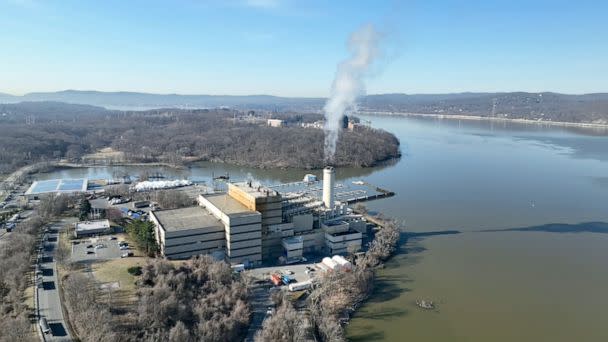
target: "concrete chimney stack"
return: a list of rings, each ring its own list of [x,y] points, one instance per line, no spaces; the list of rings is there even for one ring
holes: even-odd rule
[[[334,205],[334,189],[335,169],[331,166],[326,166],[323,171],[323,202],[326,208],[333,209]]]

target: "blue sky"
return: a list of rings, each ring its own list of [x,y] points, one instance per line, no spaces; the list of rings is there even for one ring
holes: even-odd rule
[[[608,92],[608,4],[604,1],[523,0],[467,1],[446,0],[388,1],[202,0],[144,1],[0,0],[0,92],[19,94],[34,91],[51,91],[68,89],[196,94],[269,94],[285,96],[328,96],[337,62],[347,57],[346,41],[350,33],[365,23],[373,23],[385,36],[385,56],[375,65],[367,83],[367,93],[434,93],[472,91],[553,91],[569,93]]]

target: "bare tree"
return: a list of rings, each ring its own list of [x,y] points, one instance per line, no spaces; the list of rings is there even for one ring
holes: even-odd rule
[[[281,304],[277,309],[275,313],[264,321],[262,328],[256,335],[254,341],[257,342],[272,342],[276,341],[295,342],[302,342],[307,340],[307,333],[306,326],[303,322],[304,317],[295,310],[289,301],[283,299]]]

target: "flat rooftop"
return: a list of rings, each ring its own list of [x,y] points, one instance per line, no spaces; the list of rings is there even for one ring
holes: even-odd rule
[[[245,206],[227,194],[214,194],[210,195],[201,195],[205,198],[224,213],[228,215],[238,215],[240,214],[247,215],[258,212],[249,209]]]
[[[48,180],[34,181],[30,188],[26,191],[25,195],[31,195],[47,193],[59,193],[82,192],[86,192],[88,188],[88,180],[83,178],[84,179],[58,179]]]
[[[274,185],[267,187],[278,192],[285,198],[288,198],[298,196],[303,196],[318,200],[322,200],[323,192],[323,184],[321,180],[310,182],[299,181],[299,182],[284,183]],[[346,181],[342,182],[335,182],[334,191],[335,200],[344,202],[356,199],[380,195],[381,193],[376,187],[361,181]]]
[[[198,206],[184,208],[158,211],[153,211],[153,214],[166,231],[176,231],[192,229],[211,228],[219,228],[224,229],[223,224],[206,210],[207,209]]]
[[[109,220],[105,219],[107,220],[84,221],[78,222],[75,227],[76,231],[84,231],[93,230],[106,229],[110,228],[110,225]]]
[[[229,183],[229,187],[232,186],[236,187],[250,195],[256,198],[262,198],[276,196],[280,196],[279,192],[272,189],[253,182],[236,182],[234,183]]]
[[[289,237],[283,238],[283,242],[289,244],[298,244],[303,242],[303,240],[302,236],[291,236],[293,237]]]

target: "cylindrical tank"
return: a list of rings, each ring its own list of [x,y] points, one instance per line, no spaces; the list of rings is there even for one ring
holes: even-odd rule
[[[325,257],[322,259],[322,263],[329,267],[330,269],[335,271],[336,270],[339,268],[339,264],[330,258],[329,257]]]
[[[326,208],[333,209],[334,205],[334,184],[335,172],[334,167],[328,166],[324,168],[323,175],[323,202]]]
[[[351,262],[350,262],[343,257],[339,255],[334,255],[332,258],[332,260],[339,264],[342,269],[347,271],[351,269],[352,267],[352,266]]]

